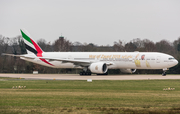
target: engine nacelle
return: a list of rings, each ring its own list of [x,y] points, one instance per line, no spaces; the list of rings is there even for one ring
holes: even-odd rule
[[[92,73],[103,74],[107,72],[108,68],[106,64],[107,63],[100,62],[96,62],[98,63],[92,63],[89,67],[89,68]]]
[[[126,73],[133,73],[137,70],[135,69],[120,69],[121,72]]]

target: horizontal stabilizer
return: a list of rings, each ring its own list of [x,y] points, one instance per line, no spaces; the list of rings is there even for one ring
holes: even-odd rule
[[[34,59],[38,57],[34,57],[25,55],[18,55],[10,54],[2,53],[2,55],[9,56],[18,57],[22,57],[30,59]]]
[[[16,57],[23,57],[23,55],[18,55],[10,54],[2,53],[2,55],[4,55]]]

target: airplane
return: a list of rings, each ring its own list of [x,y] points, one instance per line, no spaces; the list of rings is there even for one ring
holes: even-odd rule
[[[136,52],[44,52],[25,29],[20,29],[24,41],[27,52],[27,54],[20,55],[8,54],[1,54],[4,55],[20,57],[20,59],[31,62],[49,67],[56,68],[78,68],[83,70],[78,74],[83,75],[91,75],[92,73],[100,75],[107,75],[108,73],[107,74],[108,69],[120,69],[121,72],[126,73],[133,73],[138,69],[162,69],[163,71],[162,76],[166,76],[166,72],[169,68],[174,66],[178,64],[178,61],[172,56],[164,53],[154,52],[140,52],[134,51]]]

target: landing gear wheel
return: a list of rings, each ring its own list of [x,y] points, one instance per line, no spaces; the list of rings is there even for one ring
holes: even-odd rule
[[[91,75],[91,72],[81,72],[78,74],[82,76],[83,75]]]
[[[167,68],[163,68],[163,71],[162,76],[166,76],[166,71],[170,69]]]
[[[87,75],[91,75],[91,72],[87,72]]]
[[[162,76],[166,76],[166,72],[164,72],[163,71]]]

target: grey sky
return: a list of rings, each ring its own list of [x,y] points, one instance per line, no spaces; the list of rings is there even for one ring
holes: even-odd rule
[[[135,38],[139,38],[143,39],[146,38],[151,40],[155,42],[165,39],[171,41],[173,41],[180,37],[180,0],[114,0],[0,0],[0,34],[7,37],[13,37],[21,34],[19,28],[25,28],[31,35],[33,39],[37,40],[43,37],[46,41],[50,41],[52,42],[56,39],[62,34],[69,40],[73,42],[78,41],[82,43],[94,43],[100,45],[113,45],[114,41],[122,40],[127,42]]]

